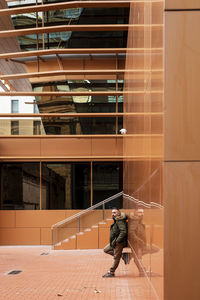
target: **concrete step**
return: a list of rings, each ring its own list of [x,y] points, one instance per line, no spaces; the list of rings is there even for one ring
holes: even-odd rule
[[[72,236],[55,245],[54,248],[56,250],[61,250],[82,249],[102,249],[109,243],[110,225],[112,224],[113,220],[111,219],[107,219],[102,221],[95,225],[93,225],[89,228],[87,228],[83,231],[79,232]]]
[[[62,243],[60,242],[54,245],[54,250],[63,250],[62,245]]]
[[[96,227],[86,228],[88,229],[84,230],[84,234],[77,234],[77,249],[98,249],[98,226]]]

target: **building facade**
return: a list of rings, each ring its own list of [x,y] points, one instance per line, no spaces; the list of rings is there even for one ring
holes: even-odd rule
[[[0,218],[0,245],[43,245],[52,243],[51,226],[60,221],[123,191],[112,203],[106,205],[107,213],[112,206],[117,206],[126,210],[129,215],[129,241],[132,248],[131,228],[135,209],[142,206],[145,210],[145,219],[148,243],[157,245],[160,249],[159,272],[163,272],[163,213],[165,214],[164,299],[169,300],[182,299],[198,299],[200,293],[197,281],[199,244],[196,237],[196,231],[199,225],[199,207],[198,176],[199,172],[198,141],[198,67],[199,53],[198,30],[200,1],[160,0],[138,1],[134,0],[102,1],[61,1],[42,0],[10,1],[2,0],[0,6],[0,42],[0,95],[1,99],[0,108],[0,201],[1,205]],[[159,286],[153,286],[162,300],[162,279]],[[149,258],[154,267],[154,255]]]

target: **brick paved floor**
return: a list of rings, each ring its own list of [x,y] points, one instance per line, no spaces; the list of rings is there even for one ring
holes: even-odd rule
[[[138,273],[132,259],[130,265],[124,265],[123,260],[117,269],[115,278],[102,278],[102,276],[109,268],[112,262],[112,257],[104,254],[102,250],[70,250],[66,251],[62,250],[58,251],[51,250],[50,246],[22,246],[6,247],[2,246],[0,249],[0,299],[11,300],[27,300],[32,299],[51,300],[55,299],[84,300],[96,300],[94,299],[109,300],[113,299],[120,300],[155,300],[162,299],[162,277],[158,277],[152,278],[151,283],[145,278],[138,277]],[[162,273],[160,260],[162,253],[155,255],[154,263],[155,271]],[[16,275],[7,275],[11,270],[22,270],[22,272]],[[153,283],[159,296],[155,296],[150,286]],[[148,265],[148,257],[143,260]],[[48,253],[48,255],[40,255],[43,253]]]

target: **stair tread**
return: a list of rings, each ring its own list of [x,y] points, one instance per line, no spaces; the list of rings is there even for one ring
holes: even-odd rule
[[[77,235],[83,235],[85,233],[83,232],[78,232]]]
[[[99,224],[91,225],[90,227],[86,228],[82,231],[76,233],[76,234],[69,237],[60,242],[59,242],[55,245],[59,250],[59,248],[62,249],[62,247],[66,247],[63,249],[71,249],[72,245],[71,243],[73,243],[74,245],[74,241],[73,240],[77,239],[79,240],[78,236],[83,236],[84,234],[87,238],[88,236],[89,235],[85,233],[89,232],[89,233],[93,231],[94,232],[90,234],[96,234],[96,231],[100,226],[101,225],[106,225],[107,228],[107,223],[113,221],[112,219],[106,219],[99,222],[97,223]],[[75,242],[76,245],[77,242]],[[104,227],[106,226],[102,226]],[[93,229],[97,229],[95,230]]]
[[[73,235],[69,237],[69,239],[73,239],[76,238],[76,235]]]
[[[61,242],[59,242],[54,245],[55,246],[60,246],[61,244]]]
[[[63,239],[62,243],[68,242],[69,240],[69,238],[68,238],[64,240]]]

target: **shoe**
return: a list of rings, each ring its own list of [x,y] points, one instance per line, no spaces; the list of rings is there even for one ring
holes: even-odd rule
[[[104,278],[115,277],[115,274],[113,273],[108,272],[102,276]]]
[[[126,265],[127,264],[129,263],[129,253],[122,253],[122,259]]]

